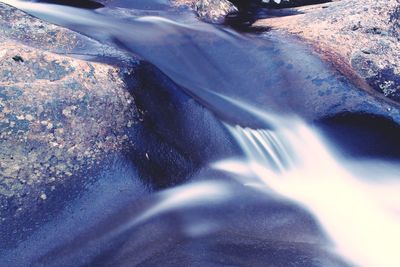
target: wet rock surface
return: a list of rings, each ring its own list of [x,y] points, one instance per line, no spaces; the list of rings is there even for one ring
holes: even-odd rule
[[[28,29],[32,25],[15,24],[20,31],[16,36],[7,28],[19,11],[5,7],[9,13],[4,32],[10,36],[0,40],[0,127],[1,131],[0,156],[0,262],[15,266],[40,265],[122,265],[120,263],[150,265],[180,265],[188,252],[200,263],[203,257],[209,263],[209,254],[199,252],[208,251],[211,243],[214,251],[223,251],[215,256],[221,265],[231,262],[252,262],[256,265],[261,265],[273,257],[277,265],[305,265],[347,266],[335,257],[299,242],[300,246],[268,244],[269,240],[283,239],[300,241],[311,240],[313,244],[324,247],[325,241],[311,215],[286,203],[279,209],[279,203],[266,199],[266,206],[251,189],[241,199],[242,183],[233,195],[235,201],[222,205],[211,214],[212,206],[187,211],[199,217],[206,209],[205,217],[217,214],[234,223],[229,226],[224,225],[222,235],[215,235],[215,242],[210,242],[213,235],[191,241],[182,233],[175,234],[176,240],[169,238],[174,231],[180,230],[189,217],[184,213],[167,212],[156,218],[156,222],[135,227],[134,214],[140,214],[141,209],[151,212],[152,202],[160,201],[167,191],[143,201],[137,199],[157,189],[164,189],[191,179],[220,178],[218,174],[200,169],[211,161],[240,155],[240,150],[211,111],[198,103],[154,65],[129,59],[129,67],[118,67],[72,58],[70,53],[86,51],[101,56],[102,48],[110,52],[110,57],[124,58],[124,54],[78,34],[47,24],[21,13],[30,24],[39,23],[45,29],[42,37],[35,36],[36,27],[29,35],[31,39],[25,41],[24,26]],[[390,103],[358,89],[338,72],[325,71],[326,65],[317,56],[308,57],[308,47],[294,45],[298,40],[279,38],[280,42],[274,52],[285,57],[265,57],[273,63],[268,72],[274,73],[265,86],[274,89],[259,98],[250,93],[263,86],[250,86],[248,99],[256,99],[262,107],[274,104],[285,109],[289,106],[304,119],[317,120],[321,117],[346,111],[357,112],[368,112],[394,118],[385,127],[396,136],[387,146],[397,144],[398,128],[395,122],[400,122],[400,112]],[[133,231],[121,234],[122,240],[111,235],[114,226],[126,222]],[[62,41],[48,37],[47,26],[66,36]],[[237,238],[232,233],[242,233],[242,228],[255,230]],[[237,257],[243,249],[252,252],[243,260]],[[371,64],[364,68],[365,75],[374,70]],[[374,120],[371,127],[361,128],[361,134],[376,126]],[[87,243],[100,238],[100,246]],[[185,198],[177,198],[180,205],[186,203]],[[247,237],[256,236],[255,242],[249,242]],[[261,68],[262,74],[254,77],[264,77],[266,70]],[[192,265],[193,259],[187,258],[187,265]],[[334,117],[342,126],[348,124]],[[65,42],[65,46],[58,48],[56,44]],[[157,248],[153,252],[142,247]],[[303,66],[310,66],[302,75]],[[362,146],[371,141],[355,143]],[[231,246],[244,241],[245,245]],[[351,124],[359,119],[350,118]],[[52,53],[58,51],[69,56]],[[284,54],[284,50],[297,52]],[[377,139],[389,139],[379,135]],[[253,66],[254,60],[247,66]]]
[[[257,18],[258,8],[265,7],[275,9],[300,6],[305,5],[309,5],[327,2],[330,2],[330,0],[270,0],[267,1],[255,0],[248,1],[244,0],[173,0],[172,3],[177,6],[187,6],[191,7],[198,17],[206,22],[217,23],[222,23],[227,22],[226,15],[232,15],[237,19],[236,23],[253,23]],[[232,24],[231,20],[228,24]]]
[[[63,210],[69,202],[78,198],[91,188],[105,179],[112,180],[117,174],[125,194],[131,199],[145,192],[178,184],[197,170],[201,164],[222,154],[232,153],[232,140],[227,138],[221,123],[195,101],[186,95],[152,65],[141,62],[134,56],[130,56],[70,30],[44,22],[6,5],[0,4],[0,123],[0,238],[3,242],[0,246],[0,253],[24,239]],[[119,62],[118,67],[94,62],[108,57]],[[208,133],[204,136],[198,129]]]
[[[237,9],[230,1],[226,0],[202,0],[198,1],[192,0],[174,0],[173,3],[178,6],[190,6],[198,16],[200,18],[205,21],[213,23],[223,23],[225,19],[225,16],[232,12],[238,11]]]
[[[122,69],[104,64],[85,61],[45,51],[55,51],[65,53],[73,52],[78,48],[91,47],[93,52],[97,53],[105,47],[88,38],[60,27],[46,23],[0,3],[0,192],[0,227],[11,227],[20,216],[35,213],[36,209],[46,204],[68,184],[89,182],[91,172],[106,160],[108,155],[130,149],[134,144],[128,137],[130,130],[138,122],[140,115],[136,107],[134,98],[126,89],[121,73]]]
[[[62,27],[53,24],[47,23],[41,20],[28,15],[21,11],[0,2],[0,42],[12,40],[16,43],[26,45],[30,47],[59,54],[67,54],[71,56],[94,59],[116,58],[123,62],[135,62],[132,57],[110,46],[105,45],[85,36]]]
[[[130,180],[142,181],[154,189],[161,189],[181,183],[208,161],[239,154],[238,149],[228,137],[219,120],[209,111],[198,103],[152,65],[147,65],[115,49],[69,30],[43,22],[0,3],[0,127],[1,131],[0,154],[0,236],[6,247],[9,240],[20,240],[46,220],[34,216],[56,216],[57,210],[64,208],[60,203],[68,201],[68,192],[79,192],[80,188],[88,187],[101,171],[111,172],[108,177],[112,180],[115,169],[112,156],[126,157],[124,163],[139,172],[140,179],[129,172]],[[397,108],[364,92],[358,91],[339,73],[322,73],[317,67],[302,79],[294,81],[285,80],[288,73],[293,75],[299,62],[313,66],[320,64],[324,66],[320,60],[294,59],[291,53],[285,60],[275,59],[270,70],[276,72],[273,79],[268,80],[266,87],[274,85],[285,90],[273,90],[264,96],[255,98],[261,106],[275,105],[281,107],[290,106],[309,121],[344,111],[355,112],[367,112],[391,117],[396,122],[400,122],[400,113]],[[80,58],[98,59],[110,57],[126,63],[127,67],[117,67],[70,57],[78,53]],[[373,71],[380,72],[379,67],[363,66],[365,62],[362,58],[358,62],[366,77]],[[287,38],[279,46],[285,51],[292,51],[290,44],[294,40]],[[389,70],[386,75],[394,74]]]
[[[399,33],[399,2],[395,0],[385,1],[351,1],[343,0],[319,5],[295,8],[291,12],[297,12],[297,15],[263,19],[256,22],[256,26],[267,26],[296,35],[314,46],[321,55],[337,65],[341,69],[352,69],[375,90],[396,101],[400,101],[400,58],[397,54],[400,50]]]
[[[400,58],[397,53],[400,49],[400,3],[395,0],[385,1],[381,0],[377,1],[370,0],[366,1],[299,1],[294,0],[290,1],[271,2],[262,6],[274,9],[285,8],[277,11],[253,11],[254,18],[250,18],[251,23],[259,19],[254,25],[254,29],[268,29],[284,31],[295,35],[312,45],[321,56],[335,64],[338,69],[353,79],[358,79],[354,76],[361,77],[372,89],[395,101],[400,102]],[[214,20],[208,18],[215,14],[220,17],[235,11],[225,8],[225,1],[193,1],[176,0],[175,3],[192,6],[200,18],[210,22],[222,22],[223,18]]]

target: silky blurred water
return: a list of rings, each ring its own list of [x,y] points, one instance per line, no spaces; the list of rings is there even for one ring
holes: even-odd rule
[[[397,254],[400,241],[399,213],[400,209],[400,167],[387,160],[361,160],[344,158],[337,146],[304,121],[332,110],[332,106],[322,104],[317,111],[310,108],[308,98],[314,96],[310,92],[330,88],[347,92],[355,89],[301,45],[289,42],[281,35],[248,36],[240,34],[229,28],[201,23],[187,10],[170,9],[166,1],[113,1],[108,8],[88,10],[56,5],[15,1],[3,1],[45,20],[73,29],[150,62],[178,85],[180,89],[207,110],[212,113],[243,153],[205,164],[186,183],[151,194],[141,182],[134,183],[139,196],[119,198],[111,193],[115,181],[125,182],[127,178],[140,181],[140,173],[134,170],[109,175],[86,192],[85,198],[77,199],[70,203],[71,211],[60,214],[27,239],[0,255],[0,260],[10,266],[279,266],[400,266],[400,260]],[[87,208],[87,203],[95,203],[104,188],[108,188],[104,196],[111,202],[118,200],[103,216],[94,216],[102,208]],[[126,159],[121,159],[118,170],[124,169]],[[80,221],[74,229],[67,226]],[[200,136],[205,129],[198,128],[197,132]],[[309,78],[318,76],[318,83]]]

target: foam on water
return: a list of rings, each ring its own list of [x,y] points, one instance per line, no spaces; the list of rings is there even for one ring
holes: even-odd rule
[[[286,124],[290,128],[274,125],[275,130],[243,128],[239,126],[226,126],[241,146],[246,156],[244,160],[234,162],[230,161],[219,162],[214,165],[217,169],[237,173],[245,184],[259,188],[264,186],[273,190],[282,196],[295,200],[313,213],[334,243],[337,252],[354,263],[361,266],[399,266],[398,248],[400,244],[400,218],[398,210],[400,199],[397,193],[400,187],[400,180],[396,179],[384,179],[377,182],[354,176],[342,166],[346,166],[345,159],[334,157],[318,135],[298,119],[286,118]],[[391,176],[383,171],[378,174],[384,176]],[[248,179],[255,176],[258,180]],[[400,169],[397,166],[397,174]]]

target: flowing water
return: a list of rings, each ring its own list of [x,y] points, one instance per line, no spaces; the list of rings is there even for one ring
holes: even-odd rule
[[[188,10],[169,8],[167,1],[115,1],[107,7],[92,10],[48,4],[13,1],[3,1],[45,20],[62,25],[141,58],[155,66],[178,86],[180,93],[196,100],[202,112],[209,112],[210,120],[216,120],[222,129],[217,133],[232,141],[240,152],[214,157],[204,152],[205,161],[184,184],[151,193],[142,184],[140,171],[123,167],[131,164],[118,157],[112,171],[85,193],[84,197],[71,201],[69,207],[17,245],[7,249],[0,256],[7,266],[291,266],[400,266],[398,251],[400,243],[399,211],[400,167],[389,160],[370,160],[344,157],[339,146],[322,135],[319,129],[309,126],[307,122],[324,114],[330,115],[342,111],[338,103],[343,103],[343,96],[348,98],[349,106],[344,105],[346,111],[362,106],[358,99],[372,99],[370,95],[362,92],[296,41],[275,33],[266,33],[255,36],[240,34],[227,27],[215,26],[200,22]],[[136,181],[128,185],[136,189],[136,197],[116,195],[113,189],[124,188],[125,179]],[[313,108],[309,99],[314,99],[316,105],[318,92],[331,90],[330,102]],[[189,120],[188,127],[193,127],[194,139],[200,139],[211,130]],[[370,109],[378,114],[388,110],[383,102],[382,109],[371,104]],[[161,106],[154,116],[165,116]],[[202,143],[196,150],[207,150],[207,144]],[[178,140],[181,130],[172,128]],[[104,204],[110,207],[103,211]]]

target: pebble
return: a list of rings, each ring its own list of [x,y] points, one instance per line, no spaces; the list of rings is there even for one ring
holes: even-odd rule
[[[34,119],[32,115],[28,114],[25,116],[25,118],[26,120],[31,121]]]

